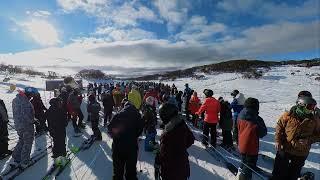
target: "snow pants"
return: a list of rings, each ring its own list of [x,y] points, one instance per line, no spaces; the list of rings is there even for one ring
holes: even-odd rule
[[[1,123],[0,126],[0,157],[2,154],[6,154],[8,151],[8,132],[7,123]]]
[[[112,115],[112,109],[111,111],[109,110],[104,109],[104,125],[106,125],[111,121]]]
[[[17,129],[17,131],[19,138],[17,145],[16,145],[12,154],[12,156],[15,162],[26,163],[30,160],[30,155],[34,138],[34,127],[32,124],[31,126],[23,128],[24,129]]]
[[[127,149],[125,152],[121,152],[113,149],[112,153],[113,163],[113,180],[124,180],[124,171],[125,173],[125,179],[128,180],[138,180],[137,175],[136,169],[137,159],[138,154],[137,153],[138,149],[132,149],[131,151]]]
[[[233,118],[234,122],[233,131],[233,141],[235,141],[238,145],[238,128],[237,123],[238,113],[234,113]]]
[[[60,156],[66,156],[66,146],[65,142],[66,134],[66,130],[64,129],[60,129],[58,133],[52,134],[53,142],[53,149],[52,147],[53,154],[53,158],[56,158]]]
[[[301,170],[304,165],[305,161],[307,157],[303,156],[298,156],[292,155],[288,153],[282,152],[277,152],[275,159],[274,166],[272,174],[272,180],[282,179],[291,180],[295,180],[299,178],[300,176]]]
[[[42,115],[35,118],[39,121],[39,124],[36,125],[36,132],[39,133],[43,131],[46,131],[47,130],[46,119],[44,116],[45,115]]]
[[[241,156],[242,162],[243,163],[247,165],[252,169],[255,169],[258,158],[258,155],[252,155],[242,154]],[[248,167],[243,165],[244,164],[241,164],[241,170],[240,179],[242,179],[251,180],[252,178],[252,172]]]
[[[84,117],[82,112],[80,108],[78,109],[76,109],[77,116],[72,117],[73,127],[75,129],[79,129],[79,125],[81,125]]]
[[[232,135],[231,130],[222,130],[223,142],[224,145],[229,146],[233,146]]]
[[[98,140],[102,140],[102,138],[101,131],[100,131],[98,126],[99,122],[99,117],[90,117],[91,124],[92,128],[93,134],[96,138]]]
[[[211,136],[210,140],[210,144],[215,147],[216,145],[216,125],[218,124],[204,122],[203,133],[203,138],[202,142],[203,144],[207,144],[208,142],[209,133],[210,131],[210,136]]]

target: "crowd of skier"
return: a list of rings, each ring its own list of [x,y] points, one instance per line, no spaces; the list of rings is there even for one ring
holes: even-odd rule
[[[204,98],[201,102],[197,92],[193,90],[186,83],[184,91],[178,90],[174,84],[170,86],[166,84],[147,82],[121,82],[117,83],[90,83],[87,88],[87,109],[88,115],[87,119],[91,126],[93,133],[91,137],[95,142],[103,140],[99,127],[101,110],[104,113],[103,124],[112,140],[113,180],[125,180],[137,179],[138,146],[140,137],[144,134],[144,150],[155,154],[154,166],[156,179],[171,180],[187,180],[191,175],[187,149],[193,144],[196,138],[191,129],[196,128],[201,129],[203,133],[201,141],[205,148],[221,146],[226,149],[230,149],[240,153],[242,162],[237,175],[237,179],[252,179],[252,173],[256,173],[257,162],[259,153],[259,139],[264,137],[267,133],[267,128],[263,120],[259,115],[259,100],[251,97],[245,98],[244,93],[234,90],[230,93],[234,100],[230,103],[222,97],[215,98],[212,89],[203,89]],[[36,88],[28,87],[23,90],[19,90],[12,102],[12,107],[14,127],[19,137],[18,142],[13,151],[8,149],[8,113],[4,103],[0,100],[0,157],[5,157],[12,154],[2,171],[0,175],[6,175],[12,167],[26,168],[30,162],[30,156],[34,138],[48,132],[53,139],[53,153],[54,163],[58,166],[64,166],[68,160],[66,146],[66,127],[71,120],[75,136],[80,136],[85,127],[84,116],[81,107],[85,96],[79,88],[61,87],[59,96],[49,100],[50,108],[46,108]],[[301,91],[294,106],[280,117],[276,125],[275,140],[276,155],[271,179],[298,179],[301,175],[301,170],[310,151],[312,144],[320,141],[320,111],[316,106],[316,102],[309,91]],[[222,143],[218,140],[217,133],[218,126],[222,131]],[[156,140],[157,129],[162,129],[160,139],[160,144]]]

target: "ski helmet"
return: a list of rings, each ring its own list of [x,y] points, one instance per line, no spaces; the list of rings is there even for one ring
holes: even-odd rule
[[[298,95],[298,97],[302,97],[307,96],[308,97],[312,97],[312,94],[308,91],[303,90],[305,91],[300,91]]]
[[[172,118],[178,115],[178,108],[173,104],[169,103],[166,103],[162,104],[159,108],[159,113],[160,117],[164,124],[167,124],[171,119]]]
[[[231,96],[235,97],[236,96],[240,93],[239,92],[236,88],[236,90],[233,90],[231,94]]]
[[[314,111],[316,107],[317,103],[312,97],[305,96],[303,97],[299,97],[297,100],[297,105],[300,106],[304,107],[308,110],[310,111]]]
[[[248,108],[254,109],[258,111],[259,109],[259,103],[258,99],[250,97],[247,99],[246,100],[244,104],[245,107]]]
[[[213,91],[210,89],[205,89],[203,93],[204,93],[206,97],[212,97],[213,95]]]

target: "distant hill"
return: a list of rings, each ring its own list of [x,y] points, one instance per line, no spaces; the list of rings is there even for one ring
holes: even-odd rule
[[[191,77],[200,78],[196,73],[203,73],[207,74],[216,73],[241,73],[248,76],[248,73],[252,73],[254,77],[256,73],[262,73],[258,71],[261,69],[267,70],[272,67],[286,65],[292,65],[301,66],[305,67],[320,66],[320,58],[316,58],[308,60],[303,60],[295,61],[297,60],[279,61],[272,61],[250,60],[245,59],[241,60],[234,60],[226,61],[218,63],[194,67],[181,70],[170,71],[168,72],[148,75],[130,79],[133,80],[145,81],[152,80],[173,80],[177,78]]]

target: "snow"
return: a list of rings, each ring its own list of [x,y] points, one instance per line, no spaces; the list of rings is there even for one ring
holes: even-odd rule
[[[313,80],[315,77],[308,76],[305,74],[320,73],[320,67],[315,67],[309,68],[289,66],[274,67],[259,80],[242,79],[240,74],[228,73],[209,75],[203,80],[193,80],[190,78],[179,79],[162,83],[174,84],[182,91],[186,82],[191,88],[198,92],[198,93],[203,100],[202,90],[206,88],[212,89],[216,98],[221,96],[230,101],[231,99],[230,92],[236,88],[247,97],[253,97],[258,98],[261,103],[260,110],[260,115],[264,120],[268,128],[268,135],[260,140],[260,152],[269,156],[275,157],[274,142],[274,137],[275,125],[278,118],[284,111],[289,109],[295,102],[298,92],[302,90],[309,90],[317,101],[320,102],[320,81]],[[101,127],[103,141],[94,143],[91,148],[83,152],[79,152],[71,163],[59,177],[58,179],[73,179],[77,180],[86,179],[112,179],[112,152],[111,148],[112,140],[107,134],[105,128]],[[224,164],[218,161],[205,151],[199,141],[195,141],[194,145],[188,149],[191,169],[191,180],[196,179],[206,180],[207,179],[230,179],[234,178],[230,171],[224,167]],[[10,124],[13,125],[11,103],[17,92],[8,92],[9,88],[12,83],[16,84],[18,88],[23,88],[27,86],[33,86],[39,88],[43,100],[47,108],[49,99],[53,97],[53,92],[45,92],[45,80],[37,76],[33,77],[29,77],[24,75],[14,75],[9,82],[0,82],[0,98],[4,100],[9,112]],[[144,142],[142,139],[139,144],[140,148],[137,166],[138,174],[139,179],[153,179],[153,168],[154,154],[149,152],[145,152],[143,146]],[[51,148],[48,155],[15,179],[17,180],[30,179],[41,179],[49,168],[53,162],[51,155]],[[305,165],[302,171],[312,171],[316,175],[315,179],[320,179],[320,143],[313,145]],[[73,146],[80,146],[83,140],[89,137],[92,133],[90,127],[87,127],[81,137],[73,137],[73,130],[71,122],[67,129],[67,149]],[[50,145],[51,139],[47,136],[36,137],[32,153],[36,154],[39,149]],[[13,128],[9,127],[10,148],[14,147],[17,141],[17,135]],[[272,163],[259,159],[257,164],[271,173],[272,170]],[[197,138],[200,132],[196,129],[192,129]],[[86,114],[85,105],[85,101],[82,105],[83,112]],[[6,160],[0,161],[0,168],[2,168]],[[0,74],[0,80],[6,76]],[[158,140],[161,133],[158,129]],[[255,175],[253,179],[259,179]],[[290,74],[295,71],[295,75]],[[141,168],[142,172],[138,172]]]

